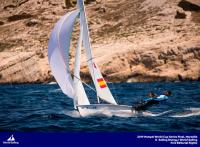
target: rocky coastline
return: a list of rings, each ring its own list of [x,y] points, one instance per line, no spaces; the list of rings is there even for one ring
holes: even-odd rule
[[[110,82],[143,82],[166,81],[193,81],[200,80],[200,4],[199,0],[134,0],[87,0],[86,8],[91,40],[95,62],[99,67],[106,80]],[[59,18],[66,13],[75,9],[75,5],[74,1],[66,0],[2,0],[0,7],[0,84],[15,83],[49,83],[55,81],[53,77],[48,63],[47,50],[49,36],[54,25]],[[81,76],[84,81],[90,82],[91,78],[86,64],[86,60],[83,53],[81,72]],[[71,51],[70,55],[71,59],[71,68],[73,72],[74,50],[78,33],[78,27],[76,26],[73,34]]]

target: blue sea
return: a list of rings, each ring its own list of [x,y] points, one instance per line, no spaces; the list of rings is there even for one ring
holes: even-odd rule
[[[86,132],[200,132],[200,82],[157,82],[153,83],[110,83],[109,86],[118,104],[129,105],[133,105],[137,103],[142,99],[146,97],[149,91],[154,91],[157,95],[161,94],[166,90],[172,90],[172,95],[169,100],[153,106],[144,112],[128,116],[126,115],[108,115],[81,117],[77,111],[73,109],[73,101],[62,93],[57,84],[26,84],[16,85],[12,84],[4,85],[0,85],[0,132],[10,132],[14,131],[21,132],[77,132],[81,131]],[[91,90],[86,87],[86,91],[89,97],[91,103],[96,103],[96,94]]]

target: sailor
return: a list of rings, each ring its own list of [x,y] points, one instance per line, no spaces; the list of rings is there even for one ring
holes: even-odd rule
[[[144,102],[152,100],[157,97],[157,95],[151,91],[150,91],[147,97],[142,100],[142,102]]]
[[[169,97],[169,95],[170,97],[172,93],[170,92],[172,91],[165,91],[164,94],[157,97],[158,100],[161,101],[167,100]]]
[[[149,107],[153,105],[158,104],[161,102],[159,101],[164,101],[168,99],[169,96],[171,96],[171,91],[165,91],[163,95],[157,96],[152,92],[149,93],[147,98],[144,98],[142,101],[135,105],[133,105],[131,110],[132,110],[133,113],[133,110],[138,111],[143,111],[147,109]]]
[[[133,113],[134,109],[136,111],[140,111],[144,110],[142,111],[146,110],[147,107],[150,103],[149,102],[154,99],[156,98],[156,94],[151,91],[152,92],[149,92],[148,96],[141,101],[135,105],[133,105],[131,109]]]

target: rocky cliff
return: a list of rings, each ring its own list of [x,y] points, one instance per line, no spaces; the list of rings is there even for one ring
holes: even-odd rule
[[[88,0],[86,8],[88,19],[90,34],[94,57],[97,64],[100,68],[107,81],[117,82],[126,81],[130,82],[157,81],[171,81],[200,80],[200,4],[199,0],[95,0]],[[54,80],[49,67],[47,57],[47,48],[49,35],[55,23],[61,16],[70,11],[75,9],[75,5],[74,1],[66,0],[1,0],[0,11],[0,83],[31,83],[50,82]],[[83,79],[89,82],[90,78],[84,57],[82,61],[81,74]],[[77,26],[73,34],[71,54],[71,68],[73,69],[74,48],[76,39],[78,35]]]

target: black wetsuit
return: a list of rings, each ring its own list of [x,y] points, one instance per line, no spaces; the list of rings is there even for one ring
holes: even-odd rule
[[[151,101],[144,101],[140,102],[137,104],[133,106],[132,107],[132,112],[134,110],[139,111],[143,111],[147,109],[149,107],[156,104],[159,104],[159,101],[153,100],[149,100]]]

